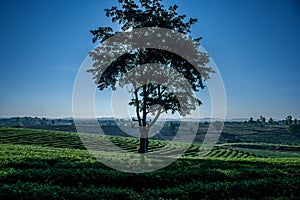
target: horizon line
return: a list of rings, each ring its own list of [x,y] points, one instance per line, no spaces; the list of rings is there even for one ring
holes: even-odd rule
[[[35,118],[56,119],[95,119],[95,117],[85,117],[75,118],[72,116],[37,116],[27,115],[23,115],[21,116],[0,116],[0,119],[20,118],[27,118],[25,117]],[[160,121],[164,119],[168,120],[169,119],[173,120],[177,119],[181,119],[185,120],[189,119],[194,120],[222,120],[222,119],[217,117],[213,118],[211,117],[189,117],[183,118],[177,117],[171,118],[173,117],[169,117],[167,118],[163,118],[158,120]],[[241,121],[249,120],[252,117],[253,117],[254,121],[255,119],[259,119],[259,117],[255,117],[252,116],[250,117],[239,117],[225,118],[224,121],[228,121],[232,120]],[[97,119],[105,118],[118,119],[131,119],[131,117],[122,117],[104,116],[96,116]],[[287,116],[280,118],[266,117],[266,121],[267,120],[271,118],[278,121],[280,120],[284,120]],[[262,115],[261,115],[261,116],[265,117]]]

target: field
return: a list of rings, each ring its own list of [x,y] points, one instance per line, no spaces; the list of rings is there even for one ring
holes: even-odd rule
[[[199,158],[200,144],[193,143],[181,158],[167,167],[153,172],[137,174],[117,171],[106,166],[89,154],[80,140],[77,133],[16,128],[0,128],[0,199],[177,199],[291,199],[300,199],[300,167],[299,150],[297,145],[262,143],[252,144],[243,142],[237,143],[224,143],[217,146],[204,158]],[[114,136],[108,139],[120,147],[130,152],[136,152],[136,147],[139,139]],[[105,144],[95,145],[93,150],[108,157],[116,163],[123,164],[121,155],[113,151],[106,152]],[[149,151],[154,151],[166,147],[166,141],[151,140]],[[164,151],[164,156],[172,155],[173,147]],[[99,137],[92,134],[90,137]]]

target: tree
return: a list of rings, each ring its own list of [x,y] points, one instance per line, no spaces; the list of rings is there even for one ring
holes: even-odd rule
[[[262,124],[265,124],[266,122],[266,118],[262,116],[260,116],[260,120]]]
[[[289,115],[289,117],[288,115],[285,119],[285,125],[289,125],[287,126],[292,125],[293,121],[292,118],[293,117]]]
[[[268,123],[270,124],[274,124],[274,122],[273,118],[269,118]]]
[[[247,121],[251,124],[255,123],[254,122],[253,117],[250,117],[249,121]]]
[[[295,117],[294,122],[294,124],[298,124],[298,121]]]
[[[189,50],[194,56],[192,57],[194,65],[190,62],[175,54],[159,48],[155,49],[151,48],[143,48],[128,52],[110,63],[109,68],[103,69],[107,62],[99,59],[100,50],[94,50],[90,55],[94,61],[93,68],[88,71],[93,74],[97,87],[101,90],[109,88],[115,90],[117,86],[131,85],[133,89],[129,91],[132,95],[129,105],[135,107],[136,117],[140,130],[140,153],[147,153],[148,147],[148,133],[161,114],[165,112],[178,113],[183,116],[187,115],[202,103],[194,94],[204,87],[204,81],[208,79],[210,74],[214,72],[211,68],[206,66],[210,59],[208,54],[199,51],[200,42],[201,38],[192,39]],[[188,42],[191,37],[187,35],[191,32],[191,26],[197,22],[197,19],[191,18],[187,20],[185,15],[179,15],[177,12],[178,5],[173,5],[166,9],[162,3],[162,0],[139,0],[139,4],[132,0],[118,0],[120,7],[115,6],[109,9],[105,9],[106,16],[111,18],[112,23],[118,23],[121,27],[121,33],[126,33],[138,28],[155,27],[170,29],[181,33],[187,37],[178,39],[174,42],[181,43]],[[116,35],[120,32],[114,30],[110,27],[101,27],[90,32],[94,35],[93,42],[99,41],[100,43],[104,42],[109,38]],[[151,80],[147,80],[147,74],[151,74],[157,77],[170,77],[164,82],[151,82]],[[190,89],[186,87],[182,84],[182,79],[173,72],[179,72],[190,85]],[[144,65],[148,63],[157,63],[161,65],[161,69],[158,70],[152,66]],[[110,46],[102,48],[110,52],[114,53],[119,50]],[[177,85],[177,94],[173,90],[169,88],[170,84]],[[163,39],[158,45],[165,45]],[[153,119],[149,122],[149,115],[152,115]],[[138,68],[143,64],[144,68]],[[126,48],[126,44],[122,47]]]
[[[263,126],[266,122],[266,118],[262,116],[260,116],[259,122],[261,123],[261,127],[263,127]]]

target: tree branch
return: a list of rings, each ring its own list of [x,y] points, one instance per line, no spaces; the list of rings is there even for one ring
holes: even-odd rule
[[[147,98],[148,94],[147,93],[147,89],[146,85],[143,85],[143,103],[144,101],[143,106],[143,113],[142,122],[142,126],[145,127],[147,126],[146,120],[147,114],[147,107],[146,102],[147,104]]]
[[[160,107],[156,115],[149,125],[148,126],[147,128],[149,129],[155,124],[159,117],[162,112],[162,105],[159,105]],[[161,101],[162,92],[161,91],[161,87],[159,84],[157,88],[158,92],[158,97]]]
[[[140,112],[139,114],[139,109],[140,105],[139,107],[138,91],[135,86],[134,84],[134,91],[136,103],[136,114],[138,119],[139,127],[141,127],[142,126],[141,121]]]
[[[162,111],[162,106],[161,106],[153,120],[151,121],[147,127],[149,129],[155,124],[159,117],[163,112]]]

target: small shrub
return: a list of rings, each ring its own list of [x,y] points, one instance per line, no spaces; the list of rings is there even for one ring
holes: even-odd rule
[[[299,133],[300,131],[300,125],[298,124],[291,124],[290,126],[289,124],[288,131],[291,133]]]

